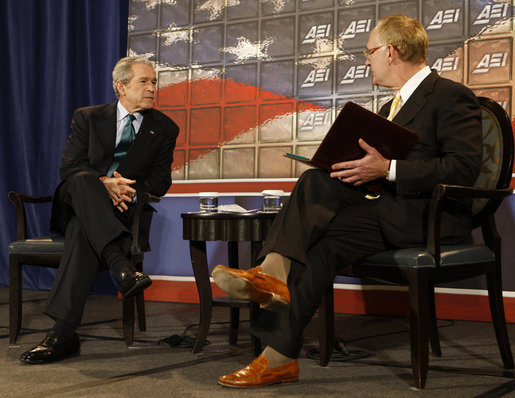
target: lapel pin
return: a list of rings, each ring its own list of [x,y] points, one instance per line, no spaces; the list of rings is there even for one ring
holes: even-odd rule
[[[150,130],[150,134],[152,134],[152,135],[156,133],[152,130]]]

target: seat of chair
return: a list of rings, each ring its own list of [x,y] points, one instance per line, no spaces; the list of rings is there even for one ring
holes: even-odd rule
[[[425,247],[415,247],[411,248],[383,251],[365,258],[359,264],[388,266],[402,268],[424,268],[422,267],[432,268],[436,267],[435,260]],[[448,267],[466,264],[481,264],[495,262],[495,255],[485,244],[463,244],[461,245],[445,245],[441,246],[441,263],[440,267]]]
[[[61,254],[64,250],[64,237],[60,236],[49,236],[45,237],[41,237],[28,239],[17,240],[9,244],[9,254],[21,254],[44,255]]]
[[[62,254],[64,251],[64,237],[60,236],[47,236],[45,237],[41,237],[18,240],[9,244],[9,254],[28,255],[51,255]],[[142,255],[142,253],[139,249],[131,248],[132,255]]]

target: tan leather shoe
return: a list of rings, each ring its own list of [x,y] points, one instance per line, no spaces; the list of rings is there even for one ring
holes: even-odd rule
[[[238,388],[242,388],[261,387],[279,383],[289,383],[298,381],[299,372],[297,360],[293,360],[283,365],[269,369],[269,363],[266,357],[260,355],[246,367],[234,373],[222,376],[218,380],[218,384],[229,387]]]
[[[288,288],[286,284],[280,280],[270,275],[261,272],[261,267],[256,267],[249,270],[244,270],[229,268],[222,265],[217,265],[212,272],[212,276],[216,284],[225,292],[234,298],[253,301],[260,304],[261,308],[272,311],[281,311],[288,308],[290,301],[290,296]]]

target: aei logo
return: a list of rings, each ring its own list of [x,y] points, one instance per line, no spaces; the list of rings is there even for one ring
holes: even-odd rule
[[[446,10],[442,10],[438,11],[431,21],[429,25],[426,29],[431,30],[441,29],[444,24],[455,23],[459,21],[460,9],[450,9]]]
[[[478,25],[489,24],[491,19],[507,17],[509,8],[509,3],[501,4],[486,5],[480,13],[472,25]]]
[[[360,65],[356,66],[351,66],[340,82],[340,85],[345,84],[352,84],[357,79],[367,78],[369,75],[370,69],[368,66],[364,65]]]
[[[447,56],[449,57],[442,58],[438,58],[434,63],[430,69],[434,69],[438,71],[438,73],[454,71],[458,70],[458,66],[460,58],[459,56]]]
[[[310,131],[317,127],[324,126],[329,124],[330,117],[330,113],[322,111],[320,112],[311,112],[303,123],[300,129],[302,131]]]
[[[314,43],[317,39],[330,38],[331,24],[324,24],[322,25],[318,25],[312,26],[302,42],[302,44],[310,44]]]
[[[343,34],[341,34],[341,38],[344,39],[350,39],[354,38],[357,34],[362,33],[366,33],[370,31],[372,20],[370,19],[364,19],[360,20],[352,21],[347,28]]]
[[[330,68],[325,68],[323,69],[317,69],[310,71],[310,72],[306,78],[301,86],[301,88],[305,88],[312,87],[317,83],[328,81],[330,74]]]
[[[477,65],[471,74],[487,73],[492,68],[502,67],[506,66],[508,58],[508,53],[504,52],[506,53],[501,53],[485,54],[481,60]]]

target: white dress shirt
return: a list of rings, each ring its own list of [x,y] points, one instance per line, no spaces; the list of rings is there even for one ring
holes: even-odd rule
[[[398,113],[402,107],[413,93],[427,76],[431,73],[431,69],[427,65],[419,71],[407,81],[397,93],[395,94],[399,96],[399,104],[396,113]],[[396,160],[392,159],[390,163],[389,175],[388,180],[391,181],[395,181],[396,177]]]

